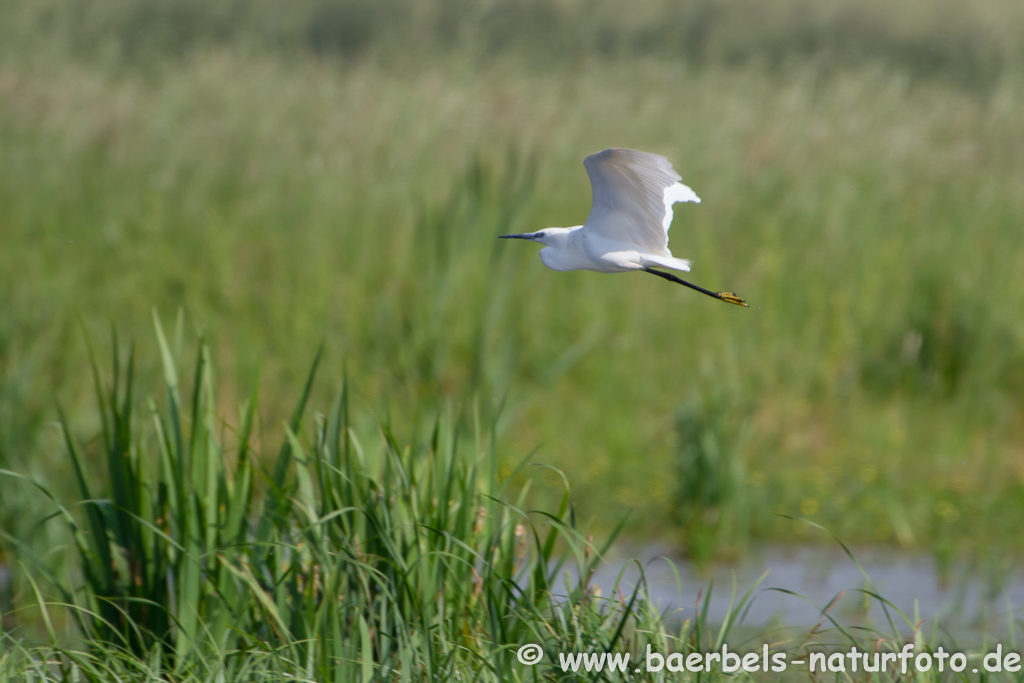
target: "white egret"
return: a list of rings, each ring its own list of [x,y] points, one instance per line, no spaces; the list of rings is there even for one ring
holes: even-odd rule
[[[683,285],[719,300],[747,307],[745,300],[730,292],[712,292],[656,268],[690,271],[690,261],[673,257],[668,248],[668,231],[673,218],[673,204],[677,202],[701,202],[693,190],[680,182],[681,178],[664,156],[629,149],[613,148],[592,154],[583,160],[591,183],[593,196],[591,210],[583,226],[547,228],[539,232],[504,235],[499,237],[531,240],[546,245],[540,252],[541,261],[549,268],[557,271],[586,270],[609,273],[641,270]]]

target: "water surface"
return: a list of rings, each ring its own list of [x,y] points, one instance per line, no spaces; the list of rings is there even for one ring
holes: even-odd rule
[[[750,626],[778,625],[812,627],[821,617],[821,610],[837,599],[829,614],[845,624],[886,626],[888,622],[880,601],[864,594],[863,588],[879,595],[891,603],[890,613],[901,631],[910,630],[917,620],[924,620],[926,630],[935,623],[954,633],[1007,631],[1014,606],[1024,607],[1024,579],[1011,571],[981,573],[964,563],[940,575],[934,557],[887,548],[851,548],[856,563],[840,548],[801,547],[772,545],[753,548],[740,563],[720,563],[703,570],[681,558],[673,548],[659,544],[630,548],[626,545],[617,553],[606,558],[593,579],[604,595],[611,595],[619,571],[623,572],[622,589],[627,595],[641,574],[635,557],[643,567],[652,599],[663,608],[673,610],[681,620],[692,617],[698,602],[708,600],[708,588],[713,582],[708,609],[711,623],[720,623],[729,610],[730,601],[741,597],[767,572],[755,591],[743,624]]]

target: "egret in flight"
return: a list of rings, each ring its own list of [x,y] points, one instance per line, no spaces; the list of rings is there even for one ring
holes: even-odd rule
[[[673,257],[668,248],[668,231],[673,218],[673,204],[677,202],[701,202],[693,190],[680,182],[681,178],[664,156],[634,150],[613,148],[592,154],[583,160],[591,183],[593,196],[591,210],[584,225],[566,228],[554,227],[537,232],[503,235],[499,237],[531,240],[546,245],[540,252],[541,261],[549,268],[557,271],[586,270],[610,273],[640,270],[680,284],[725,302],[747,307],[743,299],[731,292],[712,292],[658,268],[689,272],[690,261]]]

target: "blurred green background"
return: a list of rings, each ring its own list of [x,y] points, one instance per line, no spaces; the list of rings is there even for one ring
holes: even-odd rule
[[[414,430],[445,408],[487,420],[501,412],[500,452],[510,465],[526,457],[560,467],[571,481],[581,512],[608,527],[629,510],[632,535],[675,539],[697,558],[737,556],[752,540],[821,540],[785,514],[820,522],[848,542],[914,546],[946,558],[1002,554],[1024,542],[1024,46],[1024,5],[1014,0],[803,1],[361,0],[3,0],[0,27],[0,467],[29,474],[55,491],[70,486],[54,420],[59,400],[79,434],[98,433],[83,326],[103,355],[110,326],[138,342],[144,377],[155,387],[159,371],[151,311],[170,324],[177,314],[214,344],[225,417],[258,386],[264,432],[277,434],[321,340],[328,350],[313,404],[324,410],[346,371],[362,415],[383,414]],[[582,157],[612,145],[666,154],[704,203],[678,206],[670,244],[676,255],[694,260],[693,282],[745,296],[751,309],[725,306],[650,277],[548,272],[531,247],[494,240],[499,234],[583,223],[591,200]],[[0,528],[17,537],[38,535],[47,504],[37,493],[0,479]]]

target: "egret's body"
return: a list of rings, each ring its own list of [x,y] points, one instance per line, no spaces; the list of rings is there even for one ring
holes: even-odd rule
[[[639,270],[663,277],[724,301],[746,306],[742,299],[729,292],[711,292],[655,268],[690,271],[690,261],[673,257],[668,248],[668,232],[673,216],[672,206],[677,202],[700,202],[700,198],[685,184],[665,157],[629,149],[608,149],[589,156],[583,161],[592,185],[593,201],[589,216],[583,225],[565,228],[548,228],[538,232],[506,235],[500,237],[526,239],[544,244],[540,254],[543,264],[555,271],[584,270],[613,273]]]

